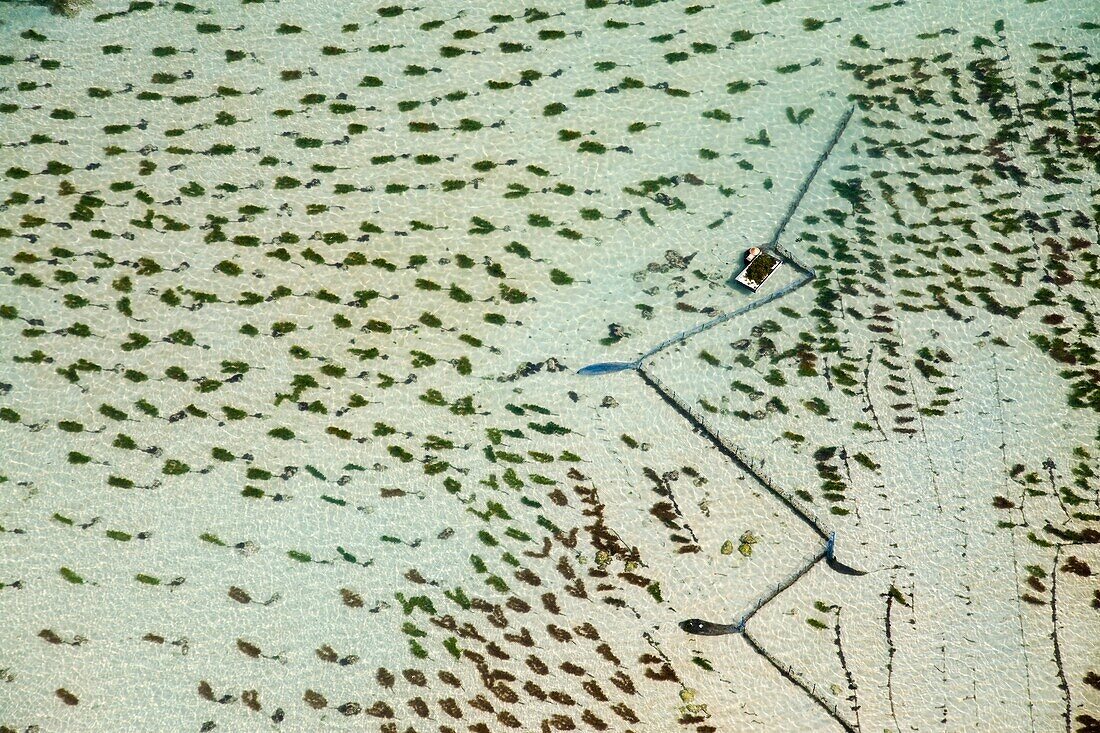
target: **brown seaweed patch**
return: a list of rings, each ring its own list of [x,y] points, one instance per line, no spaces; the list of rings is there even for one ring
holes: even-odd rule
[[[541,701],[545,701],[547,698],[545,691],[538,685],[532,681],[528,680],[524,685],[523,690],[529,695]]]
[[[582,715],[582,720],[588,725],[598,731],[604,731],[609,729],[608,724],[597,716],[591,710],[585,709]]]
[[[395,714],[391,706],[383,701],[376,701],[366,712],[373,717],[384,718],[393,718]]]
[[[404,669],[402,675],[409,683],[419,687],[423,687],[427,685],[427,678],[421,671],[414,669]],[[450,684],[449,679],[444,679],[441,674],[440,679]],[[454,678],[455,686],[460,686],[456,678]],[[454,676],[447,673],[452,678]]]
[[[430,715],[430,711],[426,702],[420,697],[416,697],[407,701],[407,705],[421,718],[428,718]]]
[[[323,695],[311,689],[307,689],[303,695],[303,701],[308,705],[314,709],[324,709],[329,703]]]
[[[245,591],[235,586],[231,586],[228,591],[228,596],[237,602],[243,604],[248,604],[252,603],[252,597]]]
[[[76,695],[64,688],[59,688],[55,691],[55,695],[65,704],[70,706],[74,706],[78,704],[79,700]]]
[[[520,598],[513,596],[508,599],[505,605],[511,610],[518,613],[530,613],[531,607],[527,602]]]
[[[259,692],[256,690],[247,690],[242,692],[241,697],[241,701],[250,709],[258,713],[262,708],[259,698]]]
[[[338,712],[339,712],[345,716],[350,717],[358,715],[362,712],[362,706],[358,703],[353,701],[349,701],[337,707]]]
[[[504,637],[507,641],[518,644],[525,647],[531,647],[535,645],[535,642],[529,630],[525,626],[520,633],[505,633]]]
[[[582,683],[583,689],[591,696],[598,701],[603,702],[607,702],[608,698],[596,680],[590,679]]]
[[[461,708],[453,698],[444,698],[438,701],[438,703],[441,709],[451,717],[456,719],[460,719],[464,716]]]

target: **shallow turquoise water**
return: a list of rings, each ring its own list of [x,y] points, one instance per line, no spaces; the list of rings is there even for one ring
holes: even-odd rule
[[[1097,463],[1096,311],[1098,190],[1096,25],[1085,3],[566,3],[541,8],[282,3],[95,3],[69,19],[28,4],[3,2],[0,55],[3,238],[0,553],[0,724],[7,730],[554,730],[1087,730],[1095,709]],[[750,246],[766,246],[776,234],[783,265],[755,295],[730,283]],[[687,618],[743,626],[743,633],[694,637],[680,628]],[[587,363],[631,363],[622,373],[577,374]],[[854,106],[851,122],[830,149],[838,121]]]

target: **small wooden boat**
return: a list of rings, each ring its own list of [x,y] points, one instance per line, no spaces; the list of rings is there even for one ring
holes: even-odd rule
[[[762,286],[766,279],[782,265],[783,261],[777,256],[771,252],[763,251],[759,248],[753,247],[746,251],[746,267],[733,279],[738,283],[755,292]]]

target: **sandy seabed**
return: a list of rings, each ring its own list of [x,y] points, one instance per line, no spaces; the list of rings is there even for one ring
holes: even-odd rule
[[[0,2],[0,580],[0,730],[7,731],[692,731],[1100,731],[1100,512],[1096,287],[1100,284],[1100,66],[1092,52],[1099,29],[1088,2],[906,3],[580,1],[528,7],[507,3],[95,2],[68,18],[28,2]],[[576,372],[589,363],[630,362],[664,341],[799,282],[801,262],[813,273],[802,288],[661,349],[630,370],[587,377]],[[786,262],[755,295],[731,283],[746,250],[775,236]],[[728,626],[720,635],[687,634],[688,618]],[[825,146],[850,108],[855,111],[834,148]]]

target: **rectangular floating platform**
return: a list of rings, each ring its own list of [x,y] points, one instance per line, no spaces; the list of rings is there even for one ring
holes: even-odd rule
[[[761,252],[750,260],[745,267],[733,280],[755,292],[761,287],[768,277],[776,271],[784,262],[778,257],[768,252]]]

